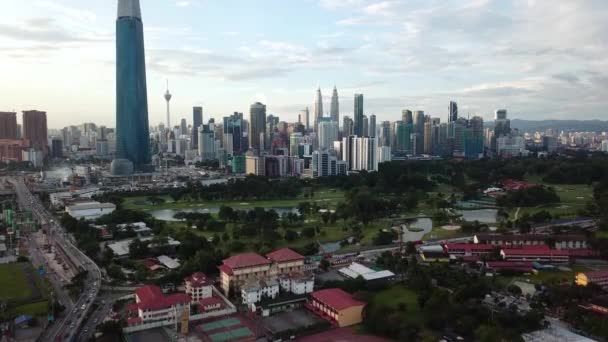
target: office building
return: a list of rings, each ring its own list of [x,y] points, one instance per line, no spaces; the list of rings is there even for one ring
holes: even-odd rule
[[[318,133],[318,125],[319,121],[323,116],[323,100],[320,88],[318,88],[316,92],[314,104],[314,131]]]
[[[354,134],[354,123],[352,119],[348,116],[344,116],[343,121],[343,132],[342,136],[345,137],[349,136]]]
[[[380,125],[379,135],[378,140],[379,146],[391,146],[391,123],[388,121],[382,121]]]
[[[363,127],[364,105],[364,101],[363,94],[355,94],[354,99],[354,125],[353,134],[359,136],[364,136]]]
[[[506,136],[501,136],[496,138],[496,150],[497,154],[501,157],[513,157],[524,156],[528,153],[525,148],[525,140],[522,136],[508,135]]]
[[[457,120],[458,118],[458,107],[456,102],[452,101],[450,101],[448,111],[448,122],[452,122]]]
[[[406,109],[402,111],[402,121],[406,124],[412,124],[414,123],[413,114],[411,110]]]
[[[424,154],[428,155],[432,154],[432,122],[428,121],[424,123],[424,144],[423,148]]]
[[[116,95],[117,99],[116,108],[116,158],[112,164],[112,173],[120,175],[132,173],[133,169],[143,170],[150,162],[148,110],[143,26],[139,0],[118,0],[118,14],[116,24]]]
[[[318,133],[319,149],[328,149],[333,146],[333,142],[338,140],[339,134],[338,127],[338,123],[333,121],[321,121],[318,125],[318,129],[319,129]]]
[[[378,160],[378,164],[385,162],[390,162],[392,159],[391,147],[389,146],[378,146],[377,150]]]
[[[230,116],[224,117],[223,122],[224,140],[225,142],[228,136],[232,137],[232,154],[241,154],[245,152],[247,148],[247,143],[243,136],[244,131],[243,120],[243,114],[236,112]]]
[[[197,107],[193,107],[193,116],[192,137],[192,148],[197,150],[198,146],[198,134],[199,128],[203,123],[203,108],[199,106],[195,106]]]
[[[264,151],[264,141],[266,126],[266,106],[259,102],[255,102],[257,103],[252,104],[250,108],[249,135],[248,133],[249,143],[249,148],[256,150],[259,153]]]
[[[51,149],[50,154],[51,158],[62,158],[63,156],[63,141],[59,138],[52,138],[51,143]],[[104,140],[98,140],[97,143],[100,144],[98,143]]]
[[[294,157],[295,156],[299,156],[299,146],[304,135],[300,132],[295,132],[290,134],[290,138],[289,145],[290,156]]]
[[[265,155],[264,158],[264,175],[269,178],[278,178],[287,176],[289,167],[289,156],[283,155]]]
[[[30,143],[30,147],[37,151],[41,151],[45,156],[48,148],[47,127],[47,117],[45,112],[34,110],[29,111],[23,111],[22,121],[23,125],[23,139],[27,139]]]
[[[363,114],[362,136],[366,137],[369,136],[369,121],[367,116]]]
[[[264,162],[265,160],[263,156],[256,156],[249,152],[245,156],[245,173],[249,175],[264,176],[265,174],[265,167]]]
[[[369,117],[368,132],[369,137],[376,137],[376,129],[377,131],[376,124],[376,116],[377,115],[373,114]]]
[[[203,161],[212,160],[217,159],[217,152],[216,148],[215,135],[212,129],[212,125],[207,124],[199,127],[198,132],[198,138],[199,142],[198,149],[199,155]]]
[[[15,112],[0,112],[0,139],[18,139],[17,125],[16,114]]]
[[[412,147],[412,138],[411,138],[414,133],[414,128],[413,124],[402,121],[398,121],[395,125],[395,143],[394,145],[397,152],[408,154],[414,154],[415,152]]]
[[[339,109],[339,99],[338,92],[336,86],[334,86],[334,87],[331,100],[330,115],[331,121],[335,122],[339,125],[340,120]]]
[[[305,130],[307,131],[310,130],[310,114],[309,109],[307,106],[306,108],[300,111],[299,118],[299,123],[303,125]]]
[[[312,155],[312,162],[311,167],[312,171],[312,175],[314,178],[321,177],[340,175],[345,175],[347,171],[346,162],[341,160],[336,156],[334,151],[326,150],[321,150],[319,151],[314,151]]]

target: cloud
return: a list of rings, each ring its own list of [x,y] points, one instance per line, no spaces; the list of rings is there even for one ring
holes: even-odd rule
[[[40,18],[38,19],[28,19],[25,26],[15,26],[4,24],[0,24],[0,36],[19,41],[25,41],[43,43],[63,43],[86,42],[94,42],[107,41],[111,37],[97,35],[79,34],[66,30],[56,25],[53,19],[49,18]]]

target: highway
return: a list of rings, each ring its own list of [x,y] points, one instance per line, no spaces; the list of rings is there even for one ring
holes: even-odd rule
[[[59,319],[44,332],[40,339],[42,341],[75,341],[80,340],[79,334],[81,327],[89,312],[93,303],[99,294],[101,283],[101,271],[96,264],[73,244],[73,240],[65,230],[44,207],[37,196],[33,195],[21,178],[12,178],[8,180],[13,185],[20,207],[24,210],[30,210],[37,220],[48,229],[47,233],[50,239],[54,240],[56,247],[62,249],[64,255],[69,258],[71,263],[82,270],[89,271],[85,284],[85,288],[73,305],[61,283],[55,275],[50,275],[49,279],[53,284],[57,296],[66,308],[65,316]],[[44,259],[41,254],[42,246],[37,245],[36,239],[29,239],[30,251],[33,258],[39,262]]]

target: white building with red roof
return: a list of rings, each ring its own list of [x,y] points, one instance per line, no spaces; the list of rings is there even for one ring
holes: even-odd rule
[[[190,276],[185,279],[185,292],[191,297],[192,301],[197,302],[203,299],[211,297],[213,292],[213,285],[211,281],[204,273],[200,272],[196,272]]]
[[[129,319],[130,324],[142,324],[160,321],[172,320],[177,314],[178,318],[182,314],[183,310],[190,310],[191,299],[189,295],[182,293],[178,293],[165,296],[159,286],[147,285],[136,289],[135,293],[136,303],[136,307],[138,315],[137,319]]]
[[[255,253],[246,253],[233,256],[224,260],[222,266],[219,265],[221,286],[224,293],[229,294],[232,289],[234,293],[238,293],[242,285],[253,280],[265,279],[269,277],[276,277],[296,271],[301,271],[304,265],[305,257],[288,248],[285,248],[269,253],[264,257]]]

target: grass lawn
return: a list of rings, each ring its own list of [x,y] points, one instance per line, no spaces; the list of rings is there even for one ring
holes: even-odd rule
[[[595,234],[597,238],[608,239],[608,231],[599,231],[595,233]]]
[[[31,294],[30,288],[27,281],[20,264],[16,263],[10,264],[0,264],[0,301],[11,300],[20,300],[28,298]]]
[[[306,198],[302,195],[292,199],[266,200],[217,201],[194,201],[196,202],[185,201],[173,202],[170,196],[159,196],[165,199],[165,203],[154,206],[147,201],[147,196],[143,196],[129,197],[125,198],[124,205],[126,209],[154,210],[161,209],[185,209],[208,208],[218,208],[223,205],[231,207],[235,209],[250,209],[258,207],[292,208],[305,201],[318,203],[321,206],[325,206],[333,208],[336,204],[344,199],[344,192],[336,189],[324,189],[314,193],[314,198]]]
[[[440,227],[434,227],[431,232],[425,234],[423,238],[423,240],[432,239],[445,239],[456,238],[460,236],[462,236],[471,235],[469,234],[464,233],[460,230],[447,230],[443,229]]]
[[[409,320],[416,320],[420,319],[420,308],[417,299],[417,294],[404,286],[399,284],[398,284],[389,288],[376,293],[374,297],[374,301],[379,304],[384,305],[399,310],[399,304],[405,304],[406,310],[400,313]]]
[[[546,210],[553,215],[559,215],[561,218],[576,217],[579,209],[583,209],[588,201],[592,200],[593,192],[593,187],[583,184],[554,184],[544,183],[537,177],[527,177],[527,180],[541,184],[549,187],[553,187],[561,200],[561,203],[550,205],[545,205],[534,207],[521,207],[519,213],[519,217],[525,213],[533,214],[542,210]],[[513,220],[515,217],[516,207],[509,212],[509,219]]]
[[[29,315],[34,317],[38,317],[47,315],[49,311],[48,306],[48,301],[43,301],[22,305],[8,310],[15,315]]]
[[[586,267],[581,265],[575,265],[571,267],[572,271],[542,271],[537,274],[532,274],[528,276],[498,276],[496,280],[505,286],[507,286],[515,281],[528,282],[534,284],[538,284],[556,282],[573,282],[575,278],[575,274],[579,272],[588,270],[590,269]]]

